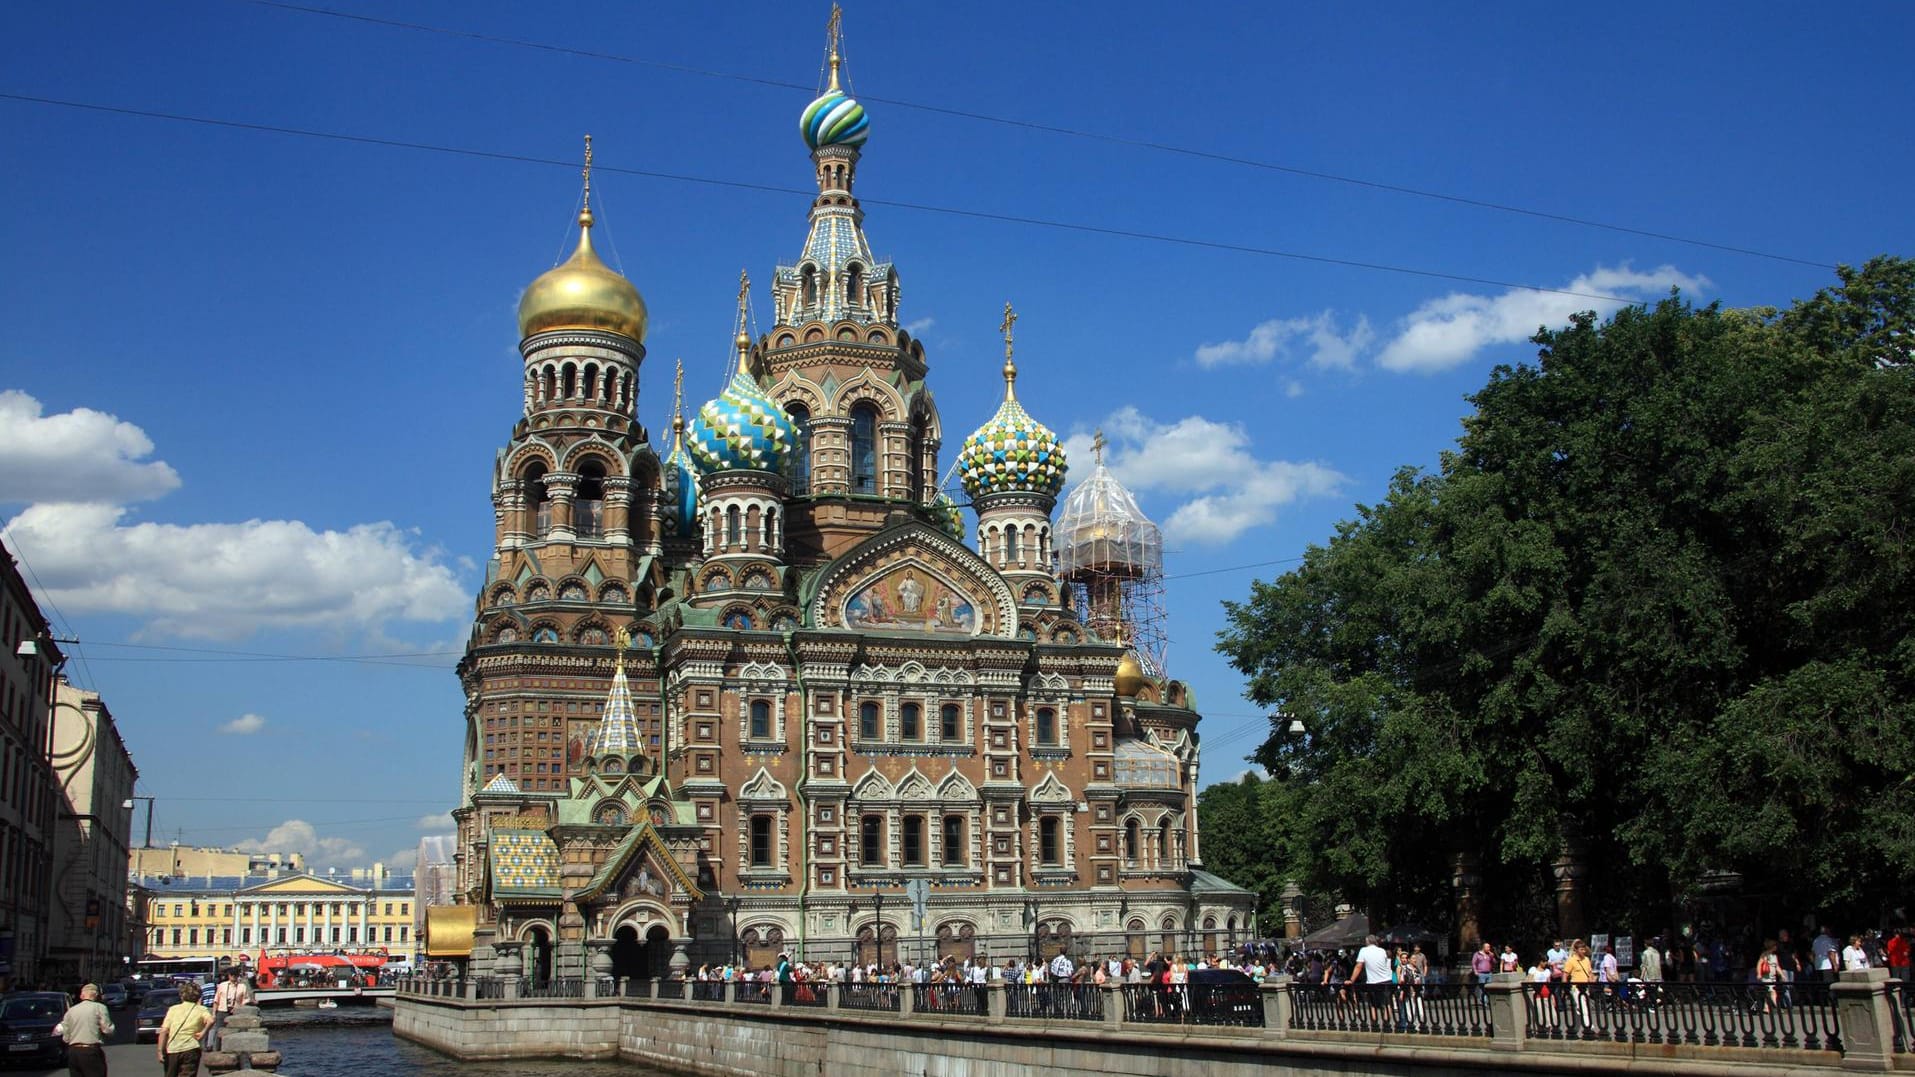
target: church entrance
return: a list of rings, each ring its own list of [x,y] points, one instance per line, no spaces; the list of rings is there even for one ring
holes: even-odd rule
[[[648,978],[650,974],[647,970],[644,959],[646,947],[640,940],[637,929],[628,923],[616,929],[611,954],[613,964],[612,975],[621,979]]]
[[[528,946],[530,956],[528,972],[533,983],[542,984],[550,982],[552,975],[553,951],[551,936],[544,927],[533,927],[529,935]]]

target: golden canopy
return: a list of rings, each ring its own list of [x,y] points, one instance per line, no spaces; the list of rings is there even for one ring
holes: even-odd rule
[[[522,338],[557,329],[589,329],[615,333],[642,343],[648,323],[648,310],[642,298],[630,281],[607,266],[596,254],[590,240],[592,217],[589,207],[580,213],[580,239],[576,250],[568,260],[537,278],[527,287],[520,300],[518,318]]]

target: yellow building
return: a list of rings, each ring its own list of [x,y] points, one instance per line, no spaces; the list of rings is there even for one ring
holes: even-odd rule
[[[166,846],[134,848],[129,851],[131,873],[136,876],[166,876],[177,878],[288,874],[306,871],[305,859],[301,853],[263,853],[204,847],[191,847],[175,843]]]
[[[141,881],[148,894],[146,959],[153,960],[192,958],[256,961],[261,953],[387,952],[393,962],[409,962],[415,948],[413,877],[376,870],[339,878],[300,874],[277,878],[241,877]]]

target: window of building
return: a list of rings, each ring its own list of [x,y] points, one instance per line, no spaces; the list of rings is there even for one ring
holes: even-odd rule
[[[221,931],[221,945],[229,947],[233,945],[233,929],[224,927]]]
[[[251,945],[253,941],[252,936],[253,933],[251,927],[243,927],[241,930],[241,945]]]
[[[1035,742],[1042,746],[1055,746],[1058,742],[1056,716],[1055,711],[1050,708],[1039,708],[1036,712],[1036,723]]]
[[[851,488],[854,493],[876,493],[876,436],[877,414],[875,407],[869,404],[859,404],[852,409]]]
[[[750,704],[749,733],[750,738],[760,740],[770,739],[772,735],[771,720],[771,708],[769,702],[762,700],[755,700]]]
[[[924,837],[924,817],[917,815],[905,815],[902,820],[901,840],[904,864],[914,866],[922,866],[925,862]]]
[[[393,942],[393,930],[392,926],[388,925],[384,927],[384,942]]]
[[[573,522],[575,534],[581,538],[594,538],[602,536],[603,531],[605,466],[598,459],[587,459],[580,467],[578,484],[573,505]]]
[[[751,816],[749,822],[749,862],[753,867],[768,868],[772,866],[772,816],[762,813]]]
[[[401,924],[398,928],[398,941],[402,943],[407,942],[408,927]]]
[[[734,505],[727,508],[725,514],[725,544],[727,548],[736,549],[742,545],[742,532],[741,515],[738,506]]]
[[[946,703],[940,709],[940,740],[947,742],[955,742],[961,738],[961,710],[958,705]]]
[[[1125,829],[1124,848],[1125,858],[1128,863],[1134,864],[1138,861],[1139,851],[1139,825],[1137,819],[1131,819],[1126,822]]]
[[[410,907],[409,902],[401,902],[400,907],[400,915],[405,916],[410,915],[409,909]]]
[[[287,942],[287,929],[279,927],[276,931],[276,937],[275,942],[280,945],[285,945]]]
[[[921,727],[921,708],[919,704],[906,702],[901,707],[900,735],[903,740],[912,741],[920,740],[922,736]]]
[[[808,408],[799,402],[787,406],[787,412],[796,433],[795,445],[789,463],[789,481],[791,493],[801,495],[808,492],[810,464],[811,420]]]
[[[551,524],[551,508],[545,485],[546,467],[541,463],[535,463],[523,473],[522,484],[523,497],[534,535],[543,536],[549,532]]]
[[[859,737],[864,740],[873,741],[879,739],[880,732],[880,713],[878,703],[866,701],[860,704],[859,711]]]
[[[182,929],[174,927],[171,931],[171,944],[176,947],[182,945]]]
[[[306,942],[306,929],[302,926],[295,929],[295,942],[302,944]]]
[[[951,814],[944,817],[942,823],[942,855],[943,863],[948,866],[964,866],[967,861],[967,844],[964,839],[965,821],[963,815]]]
[[[1059,832],[1059,820],[1054,817],[1047,817],[1040,820],[1039,829],[1039,855],[1041,863],[1055,865],[1061,861],[1061,850]]]
[[[867,814],[860,819],[861,863],[867,867],[883,865],[884,859],[882,846],[883,838],[883,821],[881,816],[876,814]]]
[[[195,927],[188,930],[188,945],[197,947],[199,943],[199,929]]]

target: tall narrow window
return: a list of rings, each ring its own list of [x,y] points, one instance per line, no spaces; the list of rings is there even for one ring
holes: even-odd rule
[[[961,867],[967,863],[967,849],[964,835],[965,821],[963,815],[952,814],[944,816],[942,823],[942,861],[945,866]]]
[[[1157,856],[1161,864],[1169,864],[1171,860],[1171,830],[1169,821],[1166,820],[1159,825],[1157,840]]]
[[[768,814],[755,814],[750,817],[749,848],[750,864],[754,867],[767,868],[772,866],[772,817]]]
[[[1058,742],[1055,710],[1049,708],[1039,708],[1036,712],[1035,744],[1042,746],[1055,746]]]
[[[883,824],[882,817],[876,814],[865,814],[860,821],[861,864],[867,867],[883,865],[884,860],[882,845],[883,841]]]
[[[1039,858],[1042,863],[1053,865],[1060,863],[1061,859],[1059,832],[1059,820],[1054,817],[1046,817],[1040,820],[1039,829]]]
[[[904,864],[914,866],[921,866],[925,863],[924,836],[924,817],[919,815],[905,815],[902,820],[901,838]]]
[[[791,493],[801,495],[807,493],[809,484],[811,439],[810,414],[808,409],[803,403],[793,403],[786,408],[796,434],[796,441],[791,455],[789,478]]]
[[[1139,856],[1139,823],[1135,818],[1127,820],[1125,828],[1124,848],[1126,862],[1133,865],[1137,863]]]
[[[736,549],[742,544],[742,529],[740,509],[734,504],[726,509],[725,524],[725,541],[727,548]]]
[[[801,306],[807,309],[814,307],[817,302],[817,268],[812,265],[805,265],[801,271]]]
[[[880,735],[880,713],[878,705],[874,702],[862,702],[859,708],[859,723],[858,734],[860,739],[868,741],[877,741]]]
[[[770,739],[772,735],[771,724],[771,707],[768,701],[756,700],[750,704],[749,733],[750,739],[761,740]]]
[[[547,497],[545,484],[546,468],[541,464],[534,464],[525,471],[522,480],[522,496],[532,531],[536,535],[542,537],[548,533],[551,525],[551,507]]]
[[[587,460],[580,467],[580,477],[573,505],[573,524],[576,535],[581,538],[595,538],[603,535],[603,518],[605,469],[603,464],[596,460]]]
[[[847,306],[857,306],[862,303],[863,279],[861,266],[856,263],[852,263],[847,266],[845,281],[845,302]]]
[[[956,704],[946,703],[940,709],[940,740],[947,743],[957,742],[961,736],[961,708]]]
[[[851,488],[854,493],[877,493],[876,477],[877,473],[876,436],[877,410],[869,404],[860,404],[852,409]]]
[[[916,703],[903,703],[900,712],[900,736],[902,740],[915,741],[921,739],[921,706]]]

